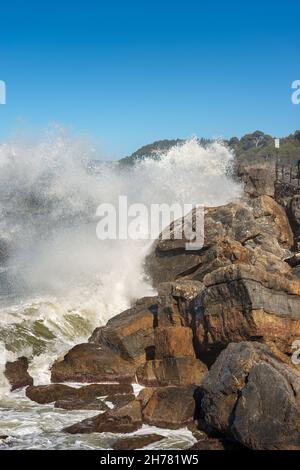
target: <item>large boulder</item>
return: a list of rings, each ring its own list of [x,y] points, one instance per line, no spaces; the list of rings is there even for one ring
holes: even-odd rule
[[[207,371],[207,368],[205,364],[199,360],[192,357],[182,357],[172,358],[159,359],[148,361],[137,369],[136,375],[138,383],[145,386],[152,387],[172,385],[185,385],[194,384],[198,385],[202,383],[204,377]]]
[[[132,393],[133,390],[131,384],[93,384],[77,388],[72,387],[64,384],[49,384],[51,385],[29,386],[26,390],[26,396],[37,403],[44,404],[58,401],[74,399],[75,400],[90,400],[99,397],[107,396],[109,394],[123,394]]]
[[[133,363],[137,365],[144,362],[147,359],[153,357],[154,342],[153,329],[155,321],[157,308],[157,297],[147,297],[139,300],[134,307],[119,314],[109,320],[106,326],[96,329],[90,339],[90,342],[112,349],[125,360]]]
[[[280,356],[291,354],[291,346],[294,340],[300,337],[300,286],[299,282],[289,280],[279,275],[274,275],[250,266],[242,265],[232,266],[216,270],[204,277],[204,283],[206,287],[201,295],[202,312],[198,317],[195,328],[195,334],[198,350],[204,354],[213,353],[213,358],[217,357],[218,353],[231,342],[237,342],[245,340],[252,340],[258,338],[268,344]]]
[[[25,357],[19,357],[16,361],[8,362],[6,364],[4,374],[11,386],[11,391],[28,386],[33,384],[33,378],[29,375],[28,370],[28,359]]]
[[[241,201],[214,208],[206,208],[204,212],[204,243],[202,249],[191,251],[186,251],[186,239],[164,239],[160,238],[154,243],[152,251],[147,258],[146,265],[155,286],[162,282],[172,281],[181,279],[202,281],[205,275],[215,269],[233,264],[250,264],[272,272],[288,272],[291,268],[283,261],[288,255],[288,250],[293,246],[293,235],[288,219],[284,210],[274,199],[266,195]]]
[[[85,343],[74,346],[64,357],[63,360],[56,361],[51,368],[51,378],[52,382],[64,382],[68,381],[79,382],[100,382],[111,381],[132,383],[135,373],[135,366],[122,358],[116,353],[110,349],[91,343]]]
[[[64,431],[71,434],[82,433],[104,432],[119,433],[121,434],[135,432],[142,426],[142,421],[141,406],[139,400],[134,400],[123,407],[115,410],[111,410],[91,418],[86,419],[80,422],[65,428]]]
[[[251,197],[257,197],[263,195],[274,197],[275,189],[274,185],[275,179],[270,167],[265,165],[265,166],[258,165],[256,166],[244,166],[239,168],[238,176],[240,177],[245,184],[244,191]]]
[[[208,373],[200,389],[200,413],[199,418],[207,427],[237,440],[244,445],[252,449],[300,449],[300,375],[287,365],[280,362],[272,354],[266,345],[255,342],[231,343],[220,355]]]
[[[194,417],[195,407],[194,392],[195,386],[181,387],[169,386],[171,387],[163,387],[155,388],[145,404],[142,410],[143,420],[146,423],[154,426],[166,428],[175,429],[186,426],[189,423],[193,421]]]

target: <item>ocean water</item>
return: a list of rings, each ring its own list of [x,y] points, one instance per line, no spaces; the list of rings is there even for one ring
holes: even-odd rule
[[[13,449],[80,449],[84,450],[95,449],[111,449],[113,443],[122,438],[122,434],[104,433],[98,433],[73,435],[61,432],[64,427],[86,418],[91,417],[100,413],[96,411],[67,411],[55,408],[50,405],[39,405],[27,399],[23,391],[17,391],[2,399],[0,411],[0,435],[10,435],[8,439],[0,441],[0,449],[6,450]],[[184,449],[190,447],[196,440],[190,431],[186,428],[175,430],[162,429],[152,426],[143,425],[141,429],[129,435],[159,434],[166,437],[164,440],[151,445],[150,447],[154,449]]]
[[[148,207],[152,204],[202,204],[213,206],[225,204],[241,196],[241,186],[232,180],[228,171],[234,156],[220,141],[203,148],[194,138],[163,153],[157,158],[143,160],[133,167],[122,169],[115,163],[100,162],[94,169],[88,163],[96,157],[90,143],[71,138],[62,130],[54,130],[36,141],[20,139],[0,144],[0,252],[8,254],[0,260],[0,434],[11,436],[0,443],[0,447],[13,449],[30,448],[73,449],[108,448],[118,436],[99,434],[71,436],[61,432],[62,427],[98,413],[94,411],[65,411],[35,404],[26,398],[23,391],[11,392],[3,373],[6,361],[25,355],[30,361],[29,371],[37,385],[50,382],[49,368],[54,360],[76,344],[86,341],[95,327],[103,325],[107,320],[130,306],[138,297],[156,294],[144,272],[144,259],[151,248],[152,238],[145,236],[144,240],[99,240],[96,235],[98,219],[96,213],[100,203],[112,204],[118,213],[119,195],[127,196],[128,204],[141,203]],[[186,448],[195,440],[190,432],[184,429],[178,431],[158,430],[168,436],[166,440],[153,444],[152,448]],[[154,430],[144,427],[138,432],[147,433]]]

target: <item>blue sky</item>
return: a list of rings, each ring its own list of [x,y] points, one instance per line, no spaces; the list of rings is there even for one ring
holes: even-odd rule
[[[75,135],[87,136],[98,142],[109,156],[118,157],[128,155],[140,146],[162,138],[185,138],[196,134],[205,137],[221,137],[238,136],[259,129],[277,136],[285,135],[300,128],[300,107],[291,103],[291,83],[300,77],[300,30],[299,26],[300,2],[290,1],[217,1],[205,2],[189,0],[109,1],[15,1],[1,3],[0,52],[0,80],[5,80],[7,87],[7,105],[0,105],[0,139],[3,140],[17,132],[24,131],[37,132],[54,122],[70,127]]]

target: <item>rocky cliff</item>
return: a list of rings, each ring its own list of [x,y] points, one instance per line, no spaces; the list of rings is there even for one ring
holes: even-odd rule
[[[206,208],[204,224],[205,235],[203,248],[191,252],[185,250],[185,240],[157,240],[146,262],[146,268],[157,290],[157,296],[140,299],[128,310],[114,317],[105,326],[95,329],[88,343],[77,345],[51,366],[53,386],[27,387],[27,396],[40,403],[53,403],[66,409],[99,409],[102,413],[65,429],[69,433],[113,432],[128,433],[135,431],[144,423],[172,429],[188,426],[202,430],[201,438],[195,448],[225,448],[239,446],[255,449],[300,449],[300,367],[291,360],[294,340],[300,339],[300,256],[298,249],[300,200],[298,196],[281,192],[281,199],[277,198],[273,180],[267,168],[244,168],[240,176],[245,184],[244,197],[239,201],[220,207]],[[77,389],[61,384],[68,381],[94,383]],[[144,387],[137,397],[133,394],[131,385],[136,382]],[[115,408],[106,409],[102,397],[108,395]],[[116,385],[102,385],[98,382],[116,382]]]

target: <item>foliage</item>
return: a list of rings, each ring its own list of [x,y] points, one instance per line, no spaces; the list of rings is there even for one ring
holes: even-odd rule
[[[279,153],[275,146],[273,137],[260,131],[256,131],[250,134],[247,134],[240,138],[234,137],[223,142],[233,150],[238,161],[258,162],[263,161],[271,161],[279,158],[280,163],[285,164],[293,164],[300,160],[300,130],[297,130],[296,132],[280,140],[280,148]],[[120,160],[119,165],[124,166],[131,165],[140,160],[151,157],[158,158],[161,153],[165,152],[173,146],[182,144],[186,141],[182,139],[168,140],[167,139],[158,141],[142,147],[131,155]],[[204,145],[208,144],[211,140],[200,138],[199,142]]]

